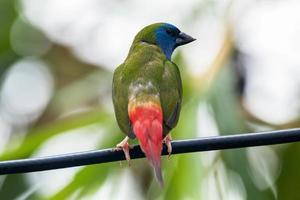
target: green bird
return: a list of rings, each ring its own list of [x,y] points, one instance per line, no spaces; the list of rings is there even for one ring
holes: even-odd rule
[[[172,151],[170,131],[176,126],[180,114],[182,99],[182,84],[179,70],[176,64],[171,61],[171,57],[173,52],[177,47],[194,41],[195,39],[188,35],[182,32],[176,26],[166,23],[156,23],[144,27],[135,37],[126,59],[114,72],[112,88],[112,95],[116,119],[121,130],[127,135],[123,141],[117,145],[117,149],[123,149],[126,159],[130,161],[128,140],[137,138],[143,151],[150,163],[154,168],[155,174],[161,186],[163,185],[163,180],[161,170],[161,154],[163,141],[168,146],[169,157]]]

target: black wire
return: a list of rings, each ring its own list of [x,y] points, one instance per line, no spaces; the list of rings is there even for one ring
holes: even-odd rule
[[[173,149],[172,154],[177,154],[194,152],[215,150],[239,148],[246,147],[267,145],[287,143],[300,141],[300,128],[298,129],[293,129],[256,133],[252,133],[232,135],[212,137],[184,140],[172,141],[172,147]],[[101,150],[97,150],[75,153],[46,157],[25,159],[6,161],[0,161],[0,175],[8,174],[32,172],[79,166],[125,160],[124,155],[122,151],[113,151],[113,149],[105,149]],[[130,152],[131,159],[135,159],[145,157],[139,146],[137,144]],[[165,145],[162,154],[167,156],[167,150]]]

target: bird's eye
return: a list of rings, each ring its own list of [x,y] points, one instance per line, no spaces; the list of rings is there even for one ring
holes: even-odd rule
[[[166,32],[167,34],[173,37],[177,34],[172,30],[168,28],[167,27]]]

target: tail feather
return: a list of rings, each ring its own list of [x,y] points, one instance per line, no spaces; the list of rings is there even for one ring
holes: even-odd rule
[[[164,186],[163,176],[162,175],[161,166],[160,165],[158,166],[154,166],[155,175],[157,180],[158,180],[159,185],[162,187]]]
[[[163,186],[163,179],[161,169],[161,160],[162,142],[163,138],[162,117],[162,112],[161,107],[155,104],[142,104],[133,108],[129,113],[131,121],[133,125],[133,130],[140,143],[141,147],[145,154],[149,162],[150,162],[154,169],[156,177],[160,185]]]

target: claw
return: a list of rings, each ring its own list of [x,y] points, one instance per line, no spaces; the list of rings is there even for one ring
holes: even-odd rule
[[[129,137],[128,136],[126,137],[118,144],[117,144],[115,149],[112,150],[114,151],[118,151],[123,150],[124,154],[129,166],[130,166],[130,157],[129,150],[133,148],[128,144]]]
[[[171,143],[172,139],[170,134],[169,134],[164,138],[163,142],[166,144],[168,153],[168,159],[169,161],[172,151],[172,144]]]

